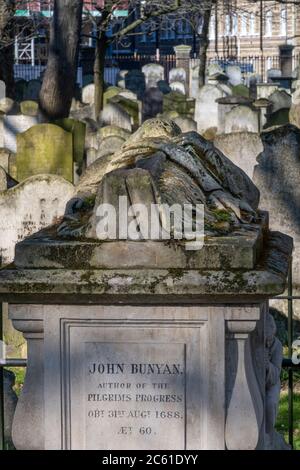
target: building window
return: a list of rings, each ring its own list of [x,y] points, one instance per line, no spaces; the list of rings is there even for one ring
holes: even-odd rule
[[[238,18],[236,14],[234,14],[231,18],[231,35],[236,36],[238,33]]]
[[[226,15],[225,20],[225,25],[224,34],[225,36],[229,36],[230,34],[230,16],[228,15]]]
[[[255,15],[253,12],[250,14],[249,27],[249,34],[251,35],[255,35]]]
[[[282,36],[286,36],[287,34],[287,10],[288,9],[284,8],[281,10],[280,19],[280,35]]]
[[[243,13],[240,18],[240,26],[241,34],[242,36],[246,36],[248,32],[248,15],[245,13]]]
[[[271,12],[270,10],[266,12],[265,23],[265,36],[269,36],[268,37],[272,36],[272,10]]]
[[[209,33],[209,39],[214,40],[215,40],[215,17],[216,16],[212,15],[210,20]]]

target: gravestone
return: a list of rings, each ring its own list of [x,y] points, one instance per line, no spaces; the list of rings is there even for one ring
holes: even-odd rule
[[[278,85],[277,84],[269,83],[257,83],[257,99],[259,99],[263,98],[268,99],[270,95],[278,89]]]
[[[6,86],[4,81],[0,80],[0,100],[6,97]]]
[[[142,67],[142,71],[145,77],[145,82],[147,90],[148,89],[152,88],[156,88],[157,86],[158,81],[163,80],[164,80],[164,67],[158,64],[152,63],[146,65]],[[127,83],[126,86],[127,88]]]
[[[132,101],[137,101],[138,99],[137,94],[136,94],[129,90],[125,89],[118,93],[118,96],[125,98]]]
[[[257,164],[257,157],[263,150],[262,141],[259,134],[251,132],[235,132],[233,133],[217,135],[214,141],[214,145],[227,157],[236,165],[240,168],[252,179],[255,165]]]
[[[225,133],[238,132],[250,132],[259,133],[259,111],[253,109],[248,106],[239,105],[226,114],[224,120],[224,125]]]
[[[270,225],[273,230],[283,230],[294,238],[293,271],[293,295],[299,295],[300,289],[300,216],[299,208],[300,188],[300,162],[299,158],[300,140],[300,130],[296,127],[292,125],[286,125],[262,132],[261,136],[264,149],[258,158],[258,163],[254,171],[254,176],[253,180],[259,189],[261,196],[261,205],[262,209],[270,211]],[[280,310],[287,314],[287,307],[284,301],[276,300],[274,305]],[[294,314],[299,320],[300,314],[299,304],[295,302],[294,310]]]
[[[138,100],[124,97],[123,95],[118,94],[109,99],[109,103],[112,104],[116,104],[127,113],[131,116],[133,127],[136,129],[141,123],[142,117],[142,113],[141,109],[142,107],[142,103]]]
[[[198,94],[199,88],[199,65],[195,65],[197,66],[192,67],[190,71],[190,76],[189,93],[190,97],[191,97],[196,99]]]
[[[144,94],[142,105],[142,120],[144,121],[151,118],[156,116],[157,114],[162,113],[163,107],[163,100],[165,95],[157,88],[148,88]]]
[[[109,86],[105,91],[103,95],[103,105],[105,106],[110,100],[110,99],[119,94],[122,90],[120,87],[113,86]]]
[[[131,135],[129,131],[128,131],[123,128],[114,125],[110,125],[100,128],[98,131],[99,140],[100,142],[104,139],[106,139],[110,137],[118,137],[124,140],[124,141],[128,139],[130,135]]]
[[[174,118],[174,121],[179,127],[183,133],[186,132],[197,131],[197,124],[192,118],[188,117],[179,116]]]
[[[276,126],[281,126],[289,123],[289,115],[290,109],[288,108],[281,108],[274,112],[275,113],[270,113],[267,118],[266,124],[264,125],[264,129],[270,128]]]
[[[275,333],[269,334],[268,298],[284,292],[293,242],[287,235],[269,232],[267,215],[258,210],[259,192],[248,177],[210,143],[196,133],[183,136],[173,122],[154,119],[145,123],[114,156],[91,167],[91,176],[77,191],[77,204],[70,200],[63,220],[17,245],[13,267],[0,270],[0,300],[9,301],[9,314],[15,327],[27,334],[29,357],[26,384],[18,404],[13,425],[13,438],[16,449],[100,449],[189,450],[194,449],[251,450],[269,448],[279,397],[274,396],[277,380],[272,385],[266,378],[274,359],[267,337],[273,345]],[[167,241],[145,237],[133,240],[119,236],[114,240],[105,240],[105,234],[97,232],[99,209],[102,203],[113,205],[116,212],[124,210],[117,205],[121,195],[130,198],[131,204],[142,201],[149,207],[155,201],[167,199],[170,204],[201,200],[211,225],[205,224],[205,237],[200,249],[189,239]],[[218,200],[221,213],[209,209],[214,197]],[[145,140],[155,139],[156,145],[145,150]],[[163,217],[157,222],[162,228]],[[142,219],[136,214],[141,228]]]
[[[226,74],[227,74],[229,78],[229,82],[232,86],[236,86],[242,84],[243,82],[241,68],[238,66],[230,65],[226,67]]]
[[[67,201],[71,198],[74,192],[74,186],[61,177],[53,175],[37,175],[32,177],[12,188],[0,193],[0,255],[3,265],[11,263],[14,257],[15,244],[43,228],[54,223],[63,215]]]
[[[17,135],[17,154],[16,158],[17,174],[17,180],[20,182],[31,176],[39,174],[55,174],[63,177],[68,181],[73,182],[73,138],[72,133],[64,131],[61,127],[53,124],[40,124],[32,127],[27,131]]]
[[[157,86],[159,89],[163,94],[167,94],[171,92],[172,90],[169,84],[164,80],[160,80],[159,82],[158,80]]]
[[[175,112],[179,114],[177,115],[182,115],[193,118],[195,110],[195,101],[193,98],[189,98],[185,96],[181,93],[174,91],[163,96],[163,113]]]
[[[5,170],[1,165],[0,168],[0,192],[6,190],[7,188],[7,174]]]
[[[242,105],[248,107],[252,105],[253,100],[242,96],[238,96],[233,94],[234,95],[229,95],[222,98],[217,98],[218,108],[218,125],[217,134],[221,134],[225,133],[225,118],[228,113],[238,106]]]
[[[289,109],[291,107],[292,101],[291,95],[284,90],[280,90],[276,89],[271,95],[269,95],[268,99],[272,104],[272,113],[273,113],[280,110],[280,109],[287,108]]]
[[[169,82],[170,84],[174,82],[180,82],[184,84],[185,86],[187,80],[186,71],[183,67],[175,67],[177,68],[172,68],[169,72]]]
[[[137,95],[138,99],[142,99],[144,93],[146,88],[145,75],[142,71],[133,69],[133,70],[128,71],[128,72],[125,76],[125,81],[126,89],[127,89],[131,91]]]
[[[25,94],[27,87],[27,81],[23,79],[18,79],[15,84],[15,97],[18,102],[20,102],[24,100],[25,98]]]
[[[211,135],[212,137],[216,134],[218,127],[218,104],[216,100],[226,96],[226,93],[218,86],[206,85],[199,89],[195,107],[195,121],[197,122],[197,126],[198,132],[204,135]]]
[[[82,101],[83,103],[91,105],[94,104],[94,99],[95,87],[94,83],[90,83],[92,84],[87,85],[82,88]]]
[[[211,76],[216,74],[217,73],[223,73],[224,71],[220,64],[214,63],[212,63],[208,65],[207,70],[207,76]]]
[[[17,149],[17,136],[18,134],[26,131],[37,124],[38,124],[38,116],[13,115],[9,115],[4,117],[3,125],[4,129],[4,139],[3,146],[12,152],[16,153]]]
[[[101,120],[102,126],[110,125],[114,125],[122,128],[127,130],[131,132],[132,128],[132,119],[130,115],[121,107],[117,104],[113,103],[108,103],[103,109],[101,113]]]
[[[27,101],[22,101],[20,104],[20,108],[21,112],[23,115],[32,116],[37,116],[38,114],[39,108],[38,103],[37,101],[29,100],[25,100]]]
[[[24,96],[24,100],[33,100],[38,101],[39,97],[39,94],[41,89],[42,83],[41,81],[37,79],[33,79],[28,82],[27,85]]]
[[[175,81],[170,83],[170,87],[172,91],[178,92],[184,95],[186,94],[185,84],[181,82],[177,81]]]
[[[74,161],[77,165],[81,166],[84,158],[85,141],[86,129],[86,123],[82,122],[69,118],[64,118],[56,121],[55,120],[55,124],[60,127],[66,131],[71,133],[73,138],[73,155]]]

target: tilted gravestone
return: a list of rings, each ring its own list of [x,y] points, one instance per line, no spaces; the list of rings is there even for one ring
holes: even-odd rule
[[[214,135],[216,134],[218,127],[218,105],[217,100],[228,95],[225,92],[221,87],[213,85],[206,85],[199,89],[198,94],[196,99],[195,114],[195,120],[197,123],[197,128],[200,133],[204,135],[207,133]]]
[[[259,128],[259,111],[254,108],[247,106],[242,105],[238,105],[226,114],[224,118],[224,133],[239,132],[251,132],[258,133],[260,129]]]
[[[164,67],[158,64],[152,63],[146,65],[142,67],[142,72],[144,73],[145,77],[146,89],[158,87],[157,86],[158,81],[163,80],[164,80]]]
[[[291,107],[292,103],[292,99],[291,95],[284,90],[282,90],[276,89],[270,96],[269,94],[268,100],[272,103],[272,107],[271,112],[273,113],[280,110],[281,109],[288,109]]]
[[[174,111],[181,115],[182,115],[194,118],[195,104],[195,100],[192,98],[188,98],[181,93],[175,91],[169,92],[171,93],[163,95],[163,113],[167,112]]]
[[[55,222],[63,215],[66,203],[72,196],[74,192],[73,185],[61,177],[54,175],[37,175],[30,178],[16,186],[0,193],[0,255],[3,265],[11,263],[14,257],[14,250],[17,243],[41,229]]]
[[[195,133],[183,136],[175,123],[159,119],[146,121],[130,138],[122,150],[109,159],[91,166],[93,171],[69,203],[63,220],[16,245],[14,265],[0,271],[0,297],[10,303],[10,317],[16,327],[27,335],[29,356],[26,383],[17,407],[13,428],[14,443],[17,449],[137,449],[152,450],[199,449],[248,450],[274,448],[276,443],[275,422],[279,399],[282,345],[276,340],[274,322],[268,312],[268,299],[284,292],[293,242],[287,235],[269,232],[267,215],[258,211],[259,192],[249,178],[209,142]],[[147,228],[151,207],[160,200],[181,206],[186,201],[205,204],[201,230],[193,234],[189,230],[178,240],[179,233],[168,222],[164,206],[152,221],[171,236],[168,240],[160,238],[161,229],[152,234]],[[111,207],[115,216],[108,234],[101,224],[103,205]],[[268,377],[270,370],[276,371],[276,379]],[[152,148],[144,144],[149,140],[156,142]],[[120,205],[120,196],[126,199],[125,207]],[[141,210],[141,200],[146,211]]]
[[[13,115],[9,115],[4,117],[3,126],[4,124],[4,139],[3,146],[12,152],[16,153],[17,149],[17,134],[24,132],[29,129],[34,125],[38,124],[38,116]]]
[[[72,133],[64,131],[62,128],[53,124],[39,124],[22,133],[17,135],[17,155],[16,159],[17,173],[17,180],[20,182],[33,175],[40,174],[55,174],[63,177],[68,181],[73,182],[73,138]]]
[[[131,132],[132,128],[132,119],[128,112],[125,111],[122,107],[117,104],[113,103],[108,103],[103,109],[101,113],[101,121],[103,126],[110,125],[115,125]]]
[[[104,91],[103,96],[103,105],[105,106],[110,100],[110,99],[119,94],[122,90],[122,88],[114,86],[110,86]]]

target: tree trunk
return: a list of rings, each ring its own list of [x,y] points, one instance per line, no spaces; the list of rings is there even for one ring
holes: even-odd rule
[[[39,99],[41,109],[46,118],[53,120],[59,118],[68,117],[71,105],[75,92],[80,37],[81,29],[83,0],[55,0],[53,16],[50,33],[50,40],[48,60]]]
[[[15,96],[14,65],[14,32],[15,20],[14,16],[15,8],[15,0],[0,0],[0,80],[4,80],[6,87],[6,96],[7,96],[13,99]]]
[[[103,108],[104,79],[105,57],[108,39],[105,33],[100,33],[97,39],[96,44],[95,54],[94,71],[94,75],[95,95],[94,99],[95,113],[95,118],[97,121]]]
[[[203,12],[203,17],[202,40],[202,42],[201,40],[199,55],[199,87],[203,86],[205,83],[206,64],[207,60],[207,51],[209,44],[209,29],[211,14],[211,9],[207,9]]]

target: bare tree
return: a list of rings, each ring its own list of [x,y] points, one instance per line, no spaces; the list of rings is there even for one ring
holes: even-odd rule
[[[14,51],[13,44],[15,32],[14,29],[15,7],[15,0],[0,0],[0,79],[4,81],[6,85],[6,95],[14,99]]]
[[[51,120],[68,116],[75,91],[79,48],[79,44],[82,20],[82,16],[83,0],[54,0],[54,5],[53,16],[51,24],[49,51],[47,66],[43,80],[42,86],[39,99],[40,107],[44,115]]]

